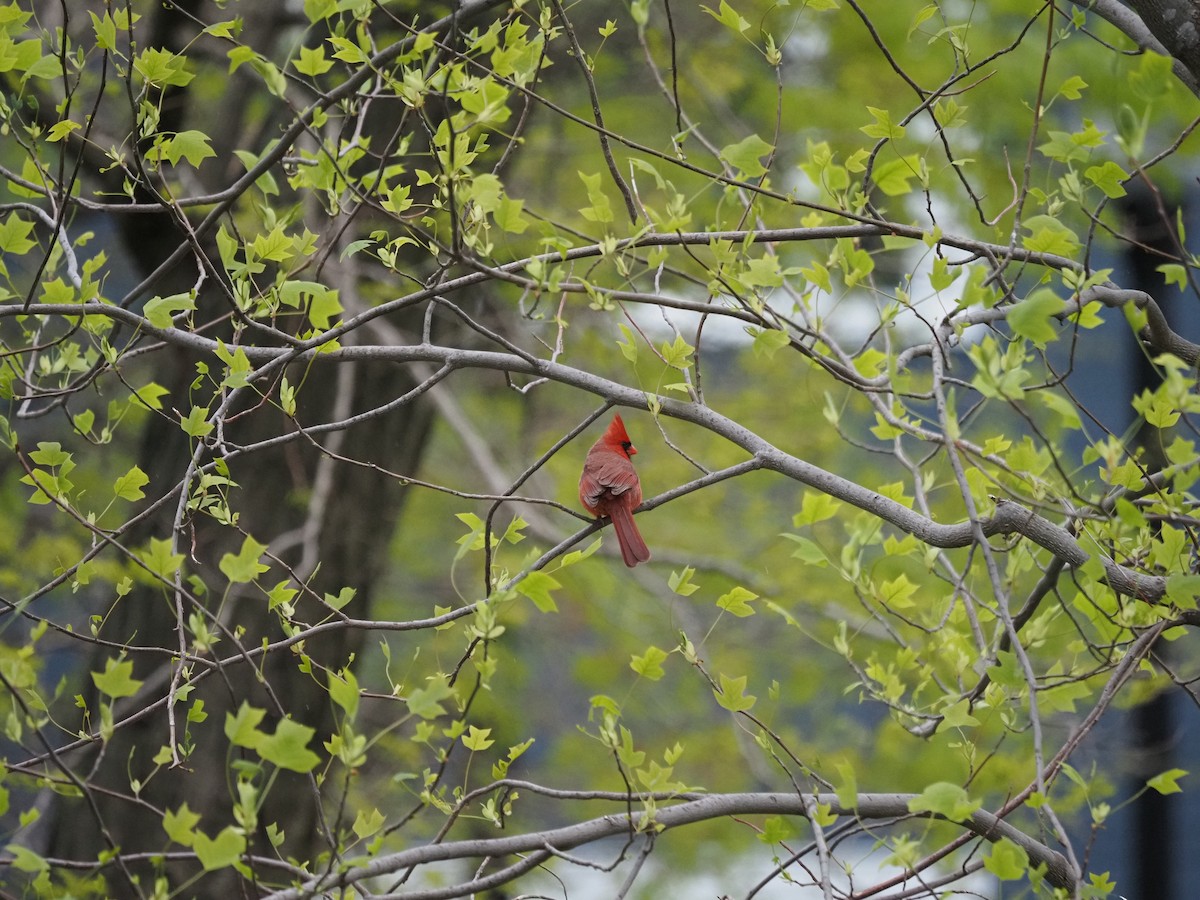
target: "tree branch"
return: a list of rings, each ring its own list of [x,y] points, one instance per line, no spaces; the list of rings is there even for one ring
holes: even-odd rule
[[[761,815],[805,816],[807,800],[829,807],[831,814],[866,819],[885,819],[911,816],[941,818],[911,811],[908,804],[918,796],[911,794],[859,794],[853,806],[844,805],[835,794],[739,793],[696,796],[686,794],[684,803],[656,809],[651,818],[644,812],[608,815],[561,828],[497,838],[430,844],[374,858],[366,857],[346,861],[346,871],[312,879],[299,886],[267,895],[267,900],[301,900],[324,891],[351,886],[364,880],[439,861],[491,858],[542,851],[549,847],[559,852],[654,826],[666,830],[726,816]],[[1045,865],[1047,882],[1070,892],[1077,882],[1064,856],[987,811],[978,810],[960,825],[988,842],[1006,838],[1026,851],[1032,865]],[[447,898],[463,894],[438,894]]]

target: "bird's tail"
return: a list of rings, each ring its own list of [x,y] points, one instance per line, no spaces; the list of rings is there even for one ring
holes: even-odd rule
[[[621,504],[611,504],[610,515],[625,564],[631,568],[650,559],[650,552],[635,524],[631,511]]]

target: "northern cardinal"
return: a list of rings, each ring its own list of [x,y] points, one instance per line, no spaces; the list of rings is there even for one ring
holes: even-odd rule
[[[634,522],[632,511],[643,502],[640,482],[630,458],[637,452],[629,439],[621,417],[617,413],[603,435],[590,449],[585,460],[580,480],[579,493],[581,503],[593,516],[611,518],[625,564],[630,568],[650,559],[650,553]]]

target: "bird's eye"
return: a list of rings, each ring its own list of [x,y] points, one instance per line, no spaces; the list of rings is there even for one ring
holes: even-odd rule
[[[621,446],[623,450],[628,451],[632,448],[632,443],[629,441],[622,441]]]

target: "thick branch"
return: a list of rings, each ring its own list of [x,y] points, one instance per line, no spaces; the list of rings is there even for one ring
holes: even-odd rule
[[[566,851],[607,838],[629,834],[649,825],[644,811],[632,814],[608,815],[561,828],[496,838],[428,844],[375,858],[348,860],[344,871],[313,879],[298,887],[268,895],[268,900],[295,900],[414,867],[438,861],[497,858],[543,850]],[[804,795],[782,793],[743,793],[700,796],[654,812],[652,823],[664,830],[731,815],[806,815]],[[977,811],[961,824],[976,835],[992,842],[1005,837],[1025,850],[1032,865],[1044,865],[1049,884],[1072,891],[1077,880],[1064,856],[987,811]],[[913,816],[908,804],[916,794],[859,794],[854,807],[844,806],[834,794],[818,794],[815,799],[836,815],[869,820]]]
[[[1200,77],[1200,7],[1192,0],[1129,0],[1128,4],[1138,15],[1148,30],[1165,48],[1170,56],[1183,66],[1189,77],[1180,79],[1195,93],[1200,94],[1197,90],[1197,81]]]
[[[777,448],[744,426],[704,405],[660,397],[662,414],[698,425],[731,441],[759,461],[760,467],[770,469],[870,513],[931,546],[947,548],[969,547],[975,540],[972,522],[943,525],[889,498]],[[568,385],[634,409],[646,409],[646,393],[577,368],[528,356],[426,344],[403,346],[347,346],[323,353],[285,348],[242,346],[250,361],[264,364],[249,379],[260,379],[286,362],[296,359],[327,361],[375,360],[398,363],[431,362],[452,369],[486,369],[541,378]],[[981,523],[985,536],[1019,533],[1076,568],[1091,558],[1070,533],[1016,504],[999,501],[995,515]],[[1119,593],[1149,601],[1161,599],[1167,584],[1164,577],[1143,575],[1105,558],[1103,564],[1108,584]],[[178,329],[155,329],[141,325],[167,341],[215,353],[217,341]],[[124,318],[135,314],[109,306],[88,303],[87,311]],[[78,314],[78,306],[32,306],[31,313]]]
[[[1200,346],[1184,338],[1172,330],[1159,304],[1148,294],[1142,291],[1121,289],[1111,284],[1091,287],[1081,295],[1081,303],[1096,301],[1114,308],[1130,303],[1147,313],[1147,324],[1139,333],[1139,337],[1158,353],[1168,352],[1193,366],[1200,364]]]
[[[1166,5],[1145,0],[1134,0],[1127,5],[1115,0],[1072,0],[1073,3],[1099,15],[1132,40],[1138,47],[1166,56],[1174,56],[1173,71],[1177,78],[1194,94],[1200,97],[1200,72],[1184,62],[1183,58],[1167,48],[1172,44],[1172,40],[1160,41],[1155,29],[1163,17],[1154,15],[1149,7]],[[1189,3],[1176,3],[1175,6],[1193,6]]]

